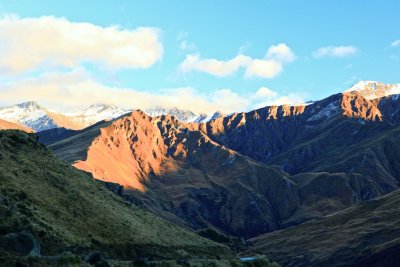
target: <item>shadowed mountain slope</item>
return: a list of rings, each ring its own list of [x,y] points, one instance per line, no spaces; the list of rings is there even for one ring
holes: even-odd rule
[[[398,255],[400,251],[400,221],[399,217],[400,211],[400,191],[397,190],[385,196],[359,204],[347,209],[311,222],[260,236],[250,240],[253,246],[251,250],[244,253],[246,255],[261,253],[268,255],[284,266],[398,266],[400,262]]]

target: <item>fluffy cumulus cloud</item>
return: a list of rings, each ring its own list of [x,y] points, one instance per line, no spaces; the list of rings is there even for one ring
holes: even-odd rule
[[[85,63],[90,63],[108,69],[133,68],[148,68],[162,58],[163,50],[159,35],[159,30],[154,28],[123,29],[117,26],[107,27],[98,26],[90,23],[72,22],[66,19],[49,16],[33,18],[22,18],[13,15],[0,18],[0,71],[15,73],[43,68],[62,67],[73,68]]]
[[[266,57],[271,60],[274,60],[279,62],[288,63],[293,61],[297,58],[296,57],[293,52],[286,44],[282,43],[277,45],[272,46],[268,49]]]
[[[137,108],[144,109],[156,106],[173,107],[192,110],[197,113],[211,113],[217,110],[227,113],[238,111],[246,111],[263,106],[277,104],[295,104],[304,102],[304,95],[300,94],[281,95],[274,91],[263,86],[255,92],[251,93],[240,94],[229,89],[218,89],[208,93],[203,93],[193,88],[189,87],[166,89],[155,92],[144,91],[131,88],[116,87],[103,84],[93,79],[90,74],[82,68],[78,68],[67,72],[62,73],[56,72],[45,73],[37,77],[24,79],[3,83],[0,93],[0,105],[8,105],[30,100],[36,101],[46,107],[58,111],[68,112],[80,109],[95,103],[99,103],[114,104],[126,108]]]
[[[278,93],[266,87],[262,87],[258,89],[255,95],[258,98],[273,98],[277,96],[278,94]]]
[[[392,42],[391,45],[393,47],[399,47],[400,45],[400,40],[396,40]]]
[[[241,67],[247,66],[251,62],[251,58],[243,55],[238,55],[230,60],[224,61],[219,60],[215,59],[201,59],[199,55],[187,55],[184,61],[181,65],[180,68],[182,72],[189,72],[195,70],[195,71],[204,72],[212,75],[219,76],[227,76],[232,74],[238,70]]]
[[[249,64],[246,69],[245,76],[246,78],[253,77],[272,78],[276,76],[281,72],[282,72],[283,68],[282,64],[276,61],[272,60],[265,60],[253,59]]]
[[[231,59],[227,60],[220,60],[211,58],[207,59],[203,59],[197,54],[188,54],[180,66],[180,70],[185,73],[195,71],[207,73],[216,76],[227,76],[231,75],[241,68],[245,68],[245,77],[248,78],[254,77],[267,78],[273,78],[283,71],[284,64],[290,63],[296,59],[296,57],[291,49],[285,44],[281,43],[270,47],[267,52],[264,58],[259,59],[241,54],[239,54]]]
[[[346,57],[354,55],[358,52],[357,48],[353,46],[328,46],[326,47],[322,47],[313,52],[313,57],[316,58],[331,57],[335,57],[339,58]]]

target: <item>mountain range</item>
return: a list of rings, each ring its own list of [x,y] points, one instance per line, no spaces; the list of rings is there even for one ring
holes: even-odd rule
[[[45,130],[57,128],[65,128],[75,130],[83,129],[103,120],[111,120],[125,114],[133,111],[135,109],[124,109],[114,105],[100,104],[94,104],[83,110],[76,112],[62,113],[49,110],[32,101],[22,103],[0,108],[0,119],[17,124],[22,127],[26,127],[38,132]],[[157,107],[146,109],[145,112],[151,116],[156,116],[169,114],[184,122],[191,122],[202,123],[225,115],[220,112],[216,112],[210,115],[204,114],[196,114],[189,110],[183,110],[176,108],[168,108],[157,106]]]
[[[135,110],[136,109],[125,109],[115,105],[101,104],[94,104],[83,110],[76,112],[69,112],[63,113],[55,111],[51,111],[41,106],[37,103],[32,101],[22,103],[0,108],[0,119],[8,121],[30,129],[36,132],[60,127],[68,129],[77,130],[83,129],[103,120],[111,120]],[[183,122],[204,123],[227,115],[218,111],[211,114],[197,114],[189,110],[183,110],[175,107],[171,108],[158,106],[142,110],[148,115],[154,117],[168,114]],[[361,96],[369,100],[391,95],[395,95],[400,94],[400,84],[385,84],[380,82],[370,81],[360,81],[344,92],[359,92]],[[327,109],[326,112],[334,112],[336,111]],[[307,105],[314,102],[308,102],[303,105]],[[323,113],[318,116],[323,116]]]
[[[395,139],[400,113],[392,109],[400,104],[397,95],[371,100],[364,99],[359,91],[354,91],[335,95],[309,105],[293,106],[271,106],[245,113],[236,113],[204,123],[185,123],[169,115],[150,117],[145,112],[135,111],[112,122],[101,123],[96,126],[45,142],[58,156],[78,168],[91,173],[97,179],[122,185],[150,209],[178,221],[184,219],[184,223],[196,229],[212,227],[226,233],[248,238],[264,233],[294,225],[329,214],[359,202],[383,195],[397,189],[400,177],[397,170],[398,160],[390,156],[399,152]],[[52,131],[44,131],[38,135],[43,140],[51,136]]]
[[[236,112],[228,115],[217,112],[213,115],[196,114],[191,111],[158,107],[144,111],[122,109],[115,106],[94,105],[82,112],[63,114],[48,112],[33,102],[26,103],[0,110],[0,118],[30,126],[35,131],[39,141],[56,155],[57,166],[64,162],[81,175],[91,176],[115,193],[116,197],[159,217],[171,225],[203,234],[217,242],[225,241],[231,248],[222,253],[227,256],[239,248],[241,257],[256,257],[261,254],[273,259],[284,266],[336,266],[340,265],[375,266],[395,265],[400,239],[397,229],[400,221],[397,217],[400,179],[400,147],[398,140],[400,133],[400,85],[366,81],[356,84],[347,90],[318,101],[297,105],[268,106],[247,112]],[[28,138],[28,147],[41,146]],[[4,128],[22,127],[3,122]],[[82,127],[71,127],[73,123]],[[212,256],[204,252],[207,258]]]

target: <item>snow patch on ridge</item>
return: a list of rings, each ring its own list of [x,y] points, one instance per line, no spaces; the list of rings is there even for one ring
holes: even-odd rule
[[[316,114],[308,119],[307,121],[312,121],[319,120],[324,118],[328,118],[338,114],[339,112],[338,102],[336,101],[331,103],[330,103]]]
[[[365,98],[369,100],[397,94],[400,94],[400,84],[385,84],[381,82],[373,81],[360,81],[352,86],[352,87],[346,90],[345,89],[345,93],[354,92],[358,92]]]

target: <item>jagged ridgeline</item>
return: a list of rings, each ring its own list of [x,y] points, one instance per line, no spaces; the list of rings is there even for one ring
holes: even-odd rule
[[[94,251],[100,251],[104,257],[114,259],[127,259],[132,260],[136,258],[163,259],[199,258],[211,259],[232,258],[232,252],[226,247],[215,243],[157,217],[156,216],[122,200],[86,174],[57,159],[53,154],[37,141],[33,135],[14,130],[0,131],[0,263],[12,258],[29,255],[34,256],[40,255],[47,256],[69,253],[80,256],[87,255]]]

